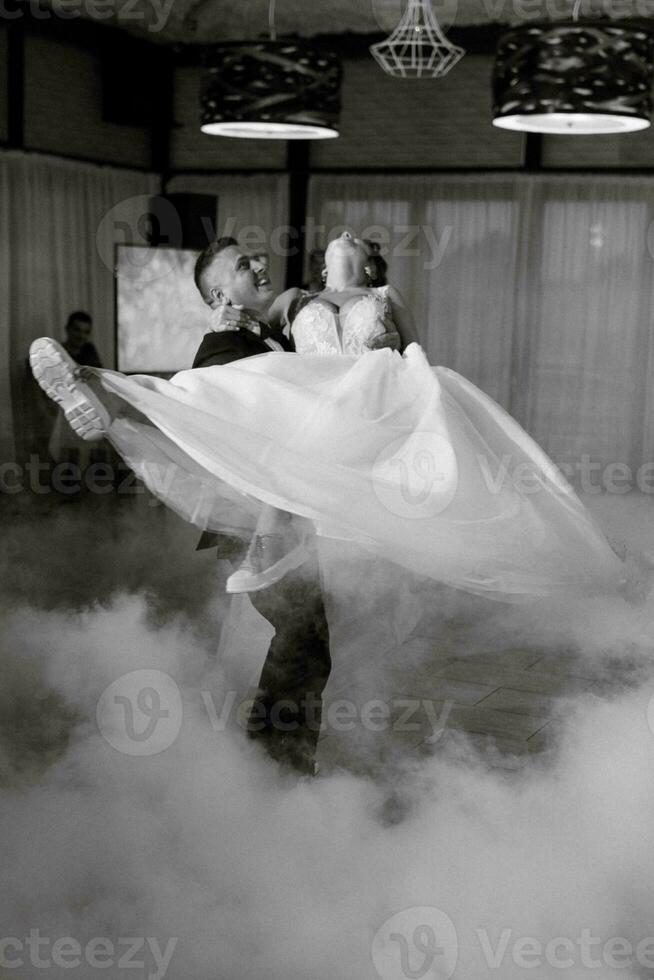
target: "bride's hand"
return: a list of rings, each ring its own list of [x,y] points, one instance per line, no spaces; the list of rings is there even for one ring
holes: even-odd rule
[[[223,301],[219,306],[212,308],[210,315],[209,328],[211,332],[217,332],[234,331],[242,329],[252,329],[253,326],[257,326],[257,322],[241,309]]]

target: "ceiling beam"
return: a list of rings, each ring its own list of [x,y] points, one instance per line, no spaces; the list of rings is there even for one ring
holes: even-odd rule
[[[454,44],[463,48],[468,55],[494,55],[501,36],[516,26],[508,23],[487,23],[467,26],[454,26],[447,31],[447,38]],[[318,35],[311,38],[301,38],[312,43],[338,52],[346,59],[361,59],[370,57],[369,47],[382,40],[386,36],[380,33],[370,34],[358,34],[350,32]],[[178,63],[189,66],[202,64],[204,54],[212,49],[212,44],[192,44],[174,44]],[[634,18],[625,18],[620,22],[654,33],[654,19]],[[258,38],[252,37],[252,41],[267,39],[267,35],[262,35]]]
[[[467,27],[454,27],[448,31],[448,38],[452,43],[463,47],[468,54],[494,54],[500,37],[509,29],[508,24],[487,24]],[[369,47],[373,44],[383,40],[384,34],[366,34],[344,33],[315,36],[311,38],[300,38],[315,45],[339,52],[344,59],[361,59],[370,57]],[[189,66],[201,65],[205,56],[212,48],[212,44],[193,44],[174,44],[178,64]],[[262,36],[259,40],[267,39],[267,36]],[[252,38],[253,43],[258,38]]]

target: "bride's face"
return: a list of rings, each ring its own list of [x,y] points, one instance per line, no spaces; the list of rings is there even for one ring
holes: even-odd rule
[[[336,277],[350,280],[358,285],[365,285],[367,281],[366,270],[369,260],[368,251],[362,240],[355,237],[347,231],[327,245],[325,256],[328,280]]]

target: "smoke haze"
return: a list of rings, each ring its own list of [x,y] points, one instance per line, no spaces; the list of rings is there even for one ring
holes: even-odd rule
[[[635,606],[620,600],[555,600],[509,608],[443,592],[428,622],[404,602],[407,619],[393,624],[394,633],[415,635],[401,673],[424,670],[431,657],[524,648],[555,657],[570,649],[598,682],[556,704],[550,749],[512,772],[497,766],[464,734],[426,747],[400,743],[381,771],[374,732],[348,734],[354,766],[325,763],[321,778],[299,782],[279,773],[244,736],[237,707],[265,655],[266,626],[237,606],[231,639],[218,652],[218,636],[228,608],[222,594],[226,571],[210,553],[194,553],[195,533],[161,509],[141,499],[118,509],[113,501],[60,504],[11,502],[5,530],[0,765],[4,784],[0,833],[4,885],[1,904],[2,937],[24,944],[3,946],[1,977],[167,977],[171,980],[398,980],[410,977],[445,978],[645,978],[654,972],[654,847],[654,744],[648,703],[654,692],[654,596]],[[398,681],[390,640],[380,647],[381,628],[369,622],[377,597],[372,584],[353,614],[357,643],[337,658],[330,696],[390,697]],[[165,721],[160,752],[121,751],[118,714],[98,710],[104,692],[117,682],[128,701],[140,685],[136,671],[171,681],[180,709]],[[648,498],[605,500],[593,504],[603,525],[647,553],[654,553],[654,534]],[[68,936],[81,945],[106,939],[104,969],[83,957],[80,966],[57,965],[53,943]],[[50,941],[38,953],[50,966],[37,965],[24,940],[35,930]],[[142,943],[128,960],[128,939]]]

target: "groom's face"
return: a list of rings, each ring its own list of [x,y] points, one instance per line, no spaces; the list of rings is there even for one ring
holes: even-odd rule
[[[235,245],[227,248],[218,254],[210,270],[212,299],[218,303],[226,299],[233,305],[263,313],[267,311],[275,296],[265,263],[257,256],[250,255]]]

